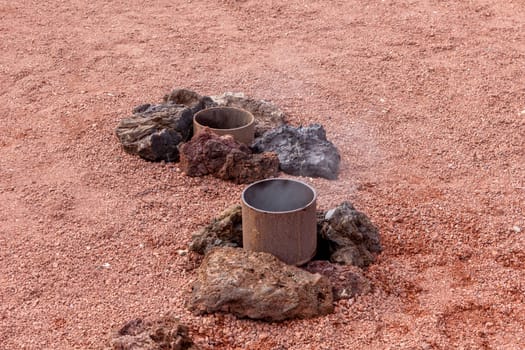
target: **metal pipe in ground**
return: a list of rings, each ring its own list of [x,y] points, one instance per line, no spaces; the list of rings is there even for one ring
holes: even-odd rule
[[[193,124],[194,128],[194,135],[199,134],[203,129],[207,127],[213,132],[219,135],[231,135],[238,141],[250,146],[254,139],[255,123],[254,116],[249,112],[240,108],[230,107],[214,107],[199,111],[194,116]]]
[[[312,187],[300,181],[288,179],[276,179],[263,180],[252,184],[242,192],[242,213],[243,245],[244,249],[267,252],[273,254],[281,260],[291,265],[302,265],[312,259],[316,252],[317,241],[316,218],[316,192]]]

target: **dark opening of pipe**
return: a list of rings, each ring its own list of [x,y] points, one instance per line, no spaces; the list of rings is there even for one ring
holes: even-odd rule
[[[309,186],[300,182],[284,179],[272,179],[269,181],[262,181],[254,184],[247,188],[243,193],[243,199],[246,204],[255,209],[260,211],[275,212],[288,212],[302,209],[310,205],[316,199],[315,191]]]
[[[253,123],[254,119],[252,114],[246,111],[240,109],[229,107],[219,107],[217,108],[212,108],[201,111],[195,115],[195,121],[202,126],[208,127],[214,129],[237,129]]]

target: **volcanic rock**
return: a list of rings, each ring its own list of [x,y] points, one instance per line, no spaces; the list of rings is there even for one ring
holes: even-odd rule
[[[191,310],[198,314],[218,312],[232,313],[238,317],[276,321],[294,318],[304,318],[327,314],[333,311],[333,301],[332,288],[327,278],[319,274],[312,274],[299,268],[285,264],[269,253],[254,252],[228,247],[214,248],[204,259],[197,271],[197,277],[192,286],[192,292],[189,305]]]
[[[118,350],[197,350],[199,349],[188,336],[188,327],[180,323],[176,319],[170,318],[154,321],[144,321],[141,319],[137,319],[127,322],[113,337],[110,342],[111,345],[109,349]]]
[[[190,245],[190,250],[194,251],[200,254],[205,254],[212,248],[218,246],[242,247],[242,209],[240,205],[236,205],[227,209],[216,218],[208,225],[200,230],[192,236],[192,241]]]
[[[165,95],[163,99],[165,103],[172,103],[184,105],[190,108],[194,114],[203,109],[217,106],[217,103],[213,101],[210,97],[201,95],[191,90],[179,88],[180,89],[175,89],[171,92],[169,94]]]
[[[129,117],[122,119],[116,130],[116,134],[122,144],[124,150],[129,153],[138,155],[145,159],[153,161],[178,161],[179,155],[177,146],[181,142],[187,141],[191,137],[192,129],[192,122],[193,114],[190,109],[183,105],[173,104],[145,104],[137,107],[133,110],[133,114]]]
[[[334,144],[327,140],[324,128],[318,124],[313,124],[307,127],[296,127],[285,125],[278,127],[267,132],[262,136],[256,139],[252,147],[255,152],[274,152],[278,154],[280,165],[280,169],[286,173],[299,176],[320,177],[331,179],[336,179],[339,171],[340,156],[338,151]]]
[[[330,261],[342,264],[354,265],[360,267],[365,267],[374,262],[375,260],[373,253],[378,253],[382,251],[378,229],[374,226],[365,214],[356,210],[350,202],[343,202],[342,204],[326,212],[323,218],[318,221],[318,237],[319,245],[327,248],[330,259]]]
[[[277,155],[270,153],[265,153],[261,155],[254,155],[250,149],[245,145],[236,141],[230,135],[218,136],[206,128],[187,143],[181,145],[180,150],[181,154],[180,168],[189,176],[204,176],[210,174],[220,179],[232,181],[238,184],[252,182],[266,178],[276,176],[278,172],[278,160]]]
[[[365,294],[371,292],[371,283],[363,274],[362,270],[354,266],[334,264],[324,260],[316,260],[310,262],[304,266],[304,269],[312,273],[318,273],[327,277],[330,281],[332,285],[334,298],[335,301],[342,299],[350,299],[357,295]]]

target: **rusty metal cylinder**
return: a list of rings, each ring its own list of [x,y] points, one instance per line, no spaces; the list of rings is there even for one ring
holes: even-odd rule
[[[207,127],[213,132],[219,135],[224,135],[231,134],[235,140],[250,146],[254,139],[255,125],[255,120],[253,115],[249,112],[240,108],[228,107],[214,107],[199,111],[195,114],[193,119],[194,133],[196,135],[206,127]]]
[[[244,249],[271,253],[287,264],[299,266],[306,263],[313,258],[316,252],[317,242],[316,215],[316,192],[311,186],[299,181],[288,179],[273,178],[256,182],[248,186],[242,193],[242,215],[243,245]]]

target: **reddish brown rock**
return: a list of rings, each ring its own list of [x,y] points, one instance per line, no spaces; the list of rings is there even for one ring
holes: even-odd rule
[[[199,349],[188,336],[188,327],[182,324],[172,317],[154,321],[144,321],[141,319],[135,319],[128,322],[117,332],[113,336],[110,342],[110,349],[117,350],[197,350]]]
[[[216,175],[220,179],[232,181],[239,184],[250,183],[262,179],[274,177],[277,175],[279,167],[279,160],[276,154],[271,152],[267,152],[260,154],[247,154],[235,151],[227,155],[223,166]]]
[[[248,183],[277,175],[279,165],[277,156],[273,153],[253,154],[248,146],[236,141],[229,135],[223,136],[219,136],[211,132],[208,128],[180,147],[180,168],[189,176],[199,176],[212,175],[219,178],[237,183]]]
[[[304,269],[312,273],[318,273],[328,278],[332,284],[333,290],[334,300],[347,299],[353,298],[355,296],[369,293],[372,289],[371,282],[363,275],[363,271],[358,267],[350,265],[346,265],[334,264],[324,260],[315,260],[310,262],[304,266]]]
[[[189,305],[192,310],[198,314],[218,312],[232,313],[238,317],[276,321],[294,318],[305,318],[328,314],[333,311],[333,301],[332,286],[327,278],[319,274],[312,274],[297,267],[285,264],[269,253],[247,251],[243,249],[227,247],[215,248],[206,256],[198,270],[196,279],[192,286],[192,293]]]

